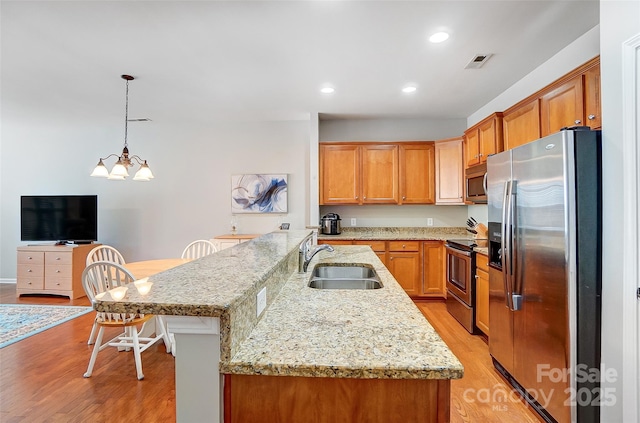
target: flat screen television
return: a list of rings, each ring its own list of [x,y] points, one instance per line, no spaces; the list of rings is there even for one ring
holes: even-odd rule
[[[97,195],[49,195],[45,196],[21,196],[21,206],[20,210],[21,222],[21,241],[55,241],[59,243],[71,242],[76,243],[89,243],[97,240]]]

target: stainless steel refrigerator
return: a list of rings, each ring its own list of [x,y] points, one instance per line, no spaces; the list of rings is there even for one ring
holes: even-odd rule
[[[601,284],[601,133],[585,127],[567,129],[513,149],[487,158],[487,181],[490,271],[490,323],[489,350],[496,368],[547,422],[599,422],[599,400]]]

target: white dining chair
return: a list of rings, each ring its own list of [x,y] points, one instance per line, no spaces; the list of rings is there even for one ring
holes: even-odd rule
[[[87,266],[94,262],[99,261],[107,261],[114,262],[121,265],[125,265],[125,260],[121,253],[115,248],[111,246],[107,245],[103,245],[93,248],[88,254],[86,260],[86,266]]]
[[[121,265],[125,265],[125,260],[122,254],[114,247],[107,245],[100,245],[90,250],[86,258],[86,266],[98,261],[107,261],[116,263]],[[92,327],[88,341],[88,346],[93,344],[98,327],[97,323],[94,323],[93,327]]]
[[[96,312],[95,324],[99,328],[87,370],[83,377],[87,378],[91,376],[99,352],[110,346],[128,351],[133,349],[137,375],[138,380],[142,380],[144,376],[142,369],[141,353],[160,340],[164,342],[167,353],[171,353],[171,344],[165,327],[165,323],[161,316],[150,314]],[[109,261],[98,261],[91,264],[84,269],[82,276],[82,282],[87,296],[94,305],[98,299],[104,298],[117,301],[118,293],[124,295],[128,289],[136,289],[133,275],[120,265]],[[145,323],[156,317],[155,333],[154,337],[144,337],[138,335],[143,332]],[[112,327],[119,328],[123,331],[113,338],[103,343],[104,327]]]
[[[211,241],[207,240],[197,240],[190,243],[184,250],[181,257],[184,259],[197,259],[217,252],[217,248]]]

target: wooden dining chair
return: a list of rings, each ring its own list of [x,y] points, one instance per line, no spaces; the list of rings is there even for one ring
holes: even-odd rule
[[[188,259],[197,259],[217,252],[217,248],[211,241],[207,240],[197,240],[190,243],[184,250],[181,257]]]
[[[128,351],[133,349],[138,381],[145,377],[142,371],[141,353],[159,341],[163,340],[167,353],[171,352],[171,344],[166,330],[166,326],[161,316],[151,314],[129,313],[117,313],[97,312],[94,324],[99,328],[87,370],[83,377],[87,378],[91,376],[98,353],[110,345]],[[82,282],[87,296],[93,305],[101,298],[112,300],[117,300],[118,291],[125,291],[131,289],[137,289],[133,283],[135,278],[129,271],[119,264],[108,261],[97,261],[86,267],[82,275]],[[151,337],[141,337],[145,323],[156,317],[155,336]],[[115,337],[103,343],[104,329],[107,327],[121,328],[122,332]]]

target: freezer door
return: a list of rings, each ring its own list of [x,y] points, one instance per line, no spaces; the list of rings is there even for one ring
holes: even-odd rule
[[[571,131],[563,131],[512,150],[512,167],[515,184],[514,243],[513,253],[514,267],[514,297],[518,296],[522,303],[520,311],[513,311],[514,351],[514,378],[528,391],[537,398],[543,407],[559,422],[569,422],[571,418],[571,408],[565,405],[568,395],[569,378],[552,377],[550,372],[564,371],[570,367],[570,347],[568,319],[569,314],[568,281],[568,202],[570,197],[567,184],[568,168],[565,156],[569,138],[574,137]]]
[[[507,275],[503,272],[507,270],[504,265],[502,269],[490,268],[489,277],[489,317],[491,332],[489,339],[489,352],[508,372],[513,373],[513,331],[512,314],[509,308],[505,283]],[[511,150],[496,155],[488,156],[487,161],[487,182],[488,216],[490,232],[489,237],[492,242],[492,247],[498,245],[501,250],[504,245],[503,232],[503,216],[505,197],[505,188],[511,179]],[[506,258],[503,252],[502,259]]]

